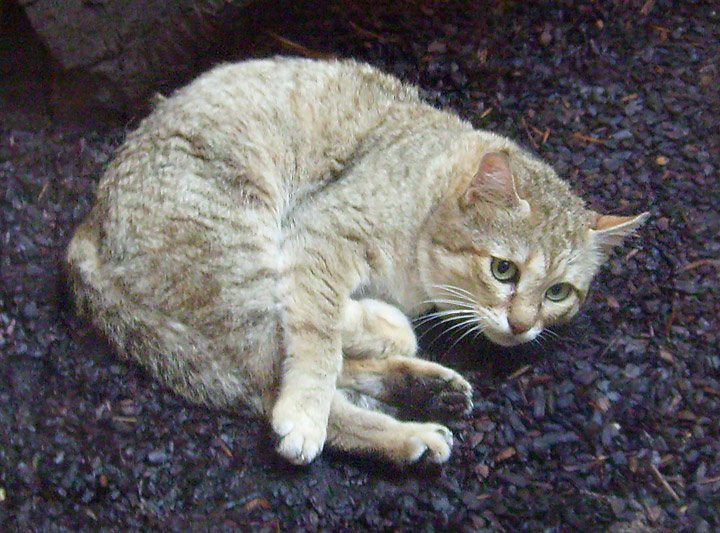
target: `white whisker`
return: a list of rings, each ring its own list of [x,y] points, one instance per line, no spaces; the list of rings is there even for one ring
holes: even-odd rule
[[[477,321],[476,316],[467,313],[456,316],[448,316],[434,324],[420,335],[419,339],[423,338],[430,332],[440,327],[441,328],[446,325],[461,320],[465,321],[459,324],[460,326]],[[440,337],[446,332],[456,328],[458,326],[454,326],[447,330],[442,328],[435,340]],[[429,320],[425,322],[426,324]]]
[[[482,324],[478,323],[476,325],[466,331],[451,345],[450,349],[452,349],[466,337],[471,334],[474,334],[474,338],[478,338],[476,337],[483,332]]]
[[[443,310],[435,312],[419,317],[414,320],[421,320],[425,318],[430,318],[430,319],[447,317],[448,316],[462,315],[466,315],[470,316],[475,314],[471,310],[463,309],[451,309],[449,310]]]
[[[449,333],[455,330],[477,323],[477,317],[473,316],[469,317],[465,320],[464,321],[454,325],[451,327],[445,330],[444,333]]]
[[[466,290],[456,286],[448,285],[435,285],[434,287],[451,293],[459,296],[469,298],[470,300],[474,300],[473,294]]]

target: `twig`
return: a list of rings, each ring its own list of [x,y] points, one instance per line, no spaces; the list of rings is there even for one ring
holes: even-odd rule
[[[697,482],[699,484],[707,484],[714,483],[720,481],[720,475],[710,478],[706,478],[702,480]]]
[[[619,341],[622,334],[618,331],[607,343],[606,347],[603,350],[599,356],[601,358],[605,356],[618,342]]]
[[[665,326],[666,332],[665,330],[666,337],[670,335],[672,326],[676,316],[677,312],[677,305],[674,299],[671,302],[671,311]]]
[[[507,375],[506,381],[509,381],[514,379],[524,374],[532,368],[532,365],[525,365],[514,372],[508,376]]]
[[[49,181],[46,181],[41,191],[38,196],[37,200],[38,202],[42,200],[42,199],[46,193],[50,183]]]
[[[232,451],[230,449],[223,439],[218,435],[217,434],[216,438],[218,442],[221,449],[225,455],[232,459],[233,457]]]
[[[365,37],[369,37],[377,40],[383,43],[390,42],[397,42],[400,40],[399,37],[393,36],[388,37],[366,29],[361,27],[350,20],[349,25],[352,27],[361,35]]]
[[[132,424],[139,422],[137,421],[139,420],[135,417],[121,416],[113,416],[112,419],[117,422]]]
[[[582,134],[578,132],[577,132],[573,134],[574,138],[587,142],[599,144],[603,145],[607,145],[607,142],[605,140],[599,139]]]
[[[654,464],[650,463],[650,468],[656,478],[667,492],[669,493],[674,500],[678,503],[680,502],[680,498],[674,490],[669,484],[665,478],[662,474]]]
[[[271,31],[266,31],[266,34],[285,46],[297,52],[306,57],[317,59],[333,59],[336,57],[332,54],[325,53],[312,50],[300,44],[279,35]]]
[[[708,265],[715,266],[720,266],[720,259],[712,259],[708,258],[699,260],[689,263],[681,268],[678,272],[683,272],[700,267]]]
[[[490,114],[491,112],[492,114],[493,109],[494,108],[490,107],[483,111],[479,118],[484,118]]]
[[[522,117],[522,123],[525,129],[528,139],[529,139],[536,150],[539,149],[539,145],[537,143],[534,139],[531,133],[527,123],[524,117]]]

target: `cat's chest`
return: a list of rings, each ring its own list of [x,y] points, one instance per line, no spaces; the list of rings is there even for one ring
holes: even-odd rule
[[[372,298],[384,301],[397,307],[410,317],[423,313],[425,306],[424,302],[428,300],[428,297],[422,288],[418,274],[411,269],[401,268],[393,268],[386,270],[374,270],[367,280],[352,294],[353,298]]]

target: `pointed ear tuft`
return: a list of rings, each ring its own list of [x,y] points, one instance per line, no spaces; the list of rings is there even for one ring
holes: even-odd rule
[[[603,252],[609,252],[611,248],[621,244],[625,238],[631,234],[645,222],[649,216],[648,212],[635,216],[625,217],[621,216],[603,215],[594,212],[595,217],[592,226],[589,231],[594,241]]]
[[[529,207],[525,201],[520,199],[517,193],[508,156],[502,152],[488,152],[482,158],[477,171],[463,197],[464,204],[491,203],[504,208],[511,209],[519,207]]]

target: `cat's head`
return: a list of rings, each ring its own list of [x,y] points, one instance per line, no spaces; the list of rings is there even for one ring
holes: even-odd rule
[[[533,340],[547,327],[565,322],[576,314],[586,297],[592,279],[612,248],[635,230],[648,217],[647,213],[632,217],[605,216],[588,209],[550,167],[511,145],[508,150],[484,153],[470,184],[439,208],[438,216],[433,216],[419,248],[419,261],[424,288],[440,311],[439,315],[452,327],[467,331],[482,332],[494,343],[510,346]]]

